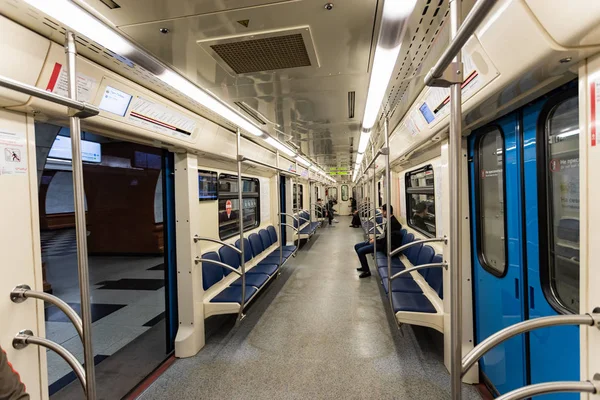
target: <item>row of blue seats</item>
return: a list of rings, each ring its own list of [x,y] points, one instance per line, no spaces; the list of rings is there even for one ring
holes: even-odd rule
[[[297,220],[294,220],[293,226],[298,229],[298,234],[307,237],[305,236],[311,237],[321,225],[321,221],[310,221],[310,215],[308,211],[302,210],[297,215]]]
[[[262,229],[257,233],[250,234],[248,238],[244,238],[244,257],[246,264],[260,257],[260,261],[246,270],[246,288],[245,299],[246,303],[274,276],[281,267],[297,250],[296,246],[282,246],[282,260],[280,264],[280,253],[279,246],[268,254],[264,254],[271,246],[277,243],[277,232],[273,226],[269,226],[266,230]],[[206,252],[202,255],[203,259],[221,262],[236,270],[240,270],[241,260],[240,254],[230,247],[224,245],[217,251]],[[205,291],[220,282],[232,272],[230,269],[208,262],[202,262],[203,287]],[[213,303],[241,303],[242,295],[242,278],[240,277],[222,290],[209,301]],[[239,238],[235,243],[235,247],[240,249],[241,245]]]
[[[405,313],[442,314],[441,304],[443,297],[443,268],[428,268],[416,271],[422,276],[421,285],[409,274],[402,275],[391,282],[392,306],[398,320],[402,322]],[[434,263],[443,263],[443,255],[437,254],[431,246],[420,243],[406,249],[397,256],[392,258],[391,272],[392,276],[410,267]],[[388,278],[387,254],[378,251],[376,259],[377,269],[386,294],[390,291]],[[441,331],[443,330],[443,326],[437,318],[429,319],[425,317],[423,325],[433,327]],[[402,246],[419,239],[402,228]],[[418,320],[409,316],[408,321],[413,324],[418,324]],[[431,289],[424,293],[423,283],[427,284]],[[437,295],[437,299],[431,297]]]

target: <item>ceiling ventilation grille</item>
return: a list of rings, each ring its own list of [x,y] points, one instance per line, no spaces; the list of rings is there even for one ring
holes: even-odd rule
[[[349,119],[353,119],[355,115],[355,91],[351,91],[349,92],[348,93],[348,117]]]
[[[210,47],[235,73],[240,74],[274,70],[301,67],[311,66],[311,62],[302,36],[300,33],[287,35],[270,37],[211,45]]]

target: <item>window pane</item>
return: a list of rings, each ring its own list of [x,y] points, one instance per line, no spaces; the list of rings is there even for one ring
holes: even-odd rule
[[[219,230],[221,239],[223,239],[234,236],[239,234],[239,203],[238,199],[219,199]],[[251,229],[258,225],[258,198],[243,198],[244,210],[244,230]],[[231,202],[231,208],[229,216],[227,214],[227,201]]]
[[[549,215],[550,239],[549,247],[550,253],[550,282],[554,293],[558,301],[572,312],[579,312],[579,133],[578,98],[574,97],[561,103],[550,112],[546,127],[548,138],[547,194]]]
[[[337,188],[335,187],[330,187],[326,189],[326,196],[327,200],[335,200],[337,203],[338,198],[337,193]]]
[[[434,237],[436,233],[435,218],[435,198],[433,194],[417,194],[413,193],[408,195],[408,201],[410,213],[408,222],[409,226],[417,230],[430,237]]]
[[[348,193],[348,185],[342,185],[341,187],[341,191],[342,201],[347,201],[349,200]]]
[[[504,213],[505,207],[504,201],[503,136],[499,129],[495,129],[480,138],[478,146],[479,186],[479,192],[480,202],[479,206],[480,230],[479,234],[480,250],[484,268],[490,269],[497,274],[504,274],[506,266],[505,241],[505,217]]]
[[[293,194],[292,198],[293,202],[293,208],[294,210],[298,210],[297,200],[299,200],[300,204],[299,208],[304,210],[303,197],[303,185],[301,184],[298,185],[299,189],[299,191],[297,194],[297,185],[293,183]]]

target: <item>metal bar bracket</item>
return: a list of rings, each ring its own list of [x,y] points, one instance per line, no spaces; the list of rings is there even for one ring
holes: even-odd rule
[[[429,85],[433,87],[449,87],[453,84],[460,84],[464,81],[463,72],[463,62],[451,62],[448,66],[444,71],[440,77],[433,77]]]

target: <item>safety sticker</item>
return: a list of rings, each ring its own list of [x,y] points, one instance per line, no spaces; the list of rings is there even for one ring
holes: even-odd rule
[[[596,113],[598,108],[600,104],[600,82],[592,82],[590,90],[591,90],[590,100],[591,106],[591,135],[590,133],[591,141],[591,146],[594,147],[596,146],[597,137],[597,122]]]
[[[0,131],[0,175],[7,175],[26,174],[28,169],[27,162],[26,140],[24,134],[5,132]]]
[[[67,69],[63,67],[60,63],[55,63],[55,65],[46,89],[47,91],[67,97],[69,96],[68,89],[68,80]],[[87,102],[91,102],[94,94],[94,90],[97,86],[96,79],[85,75],[81,73],[77,73],[78,101]]]
[[[226,212],[228,219],[231,217],[232,208],[232,204],[231,200],[227,200],[226,203]]]

